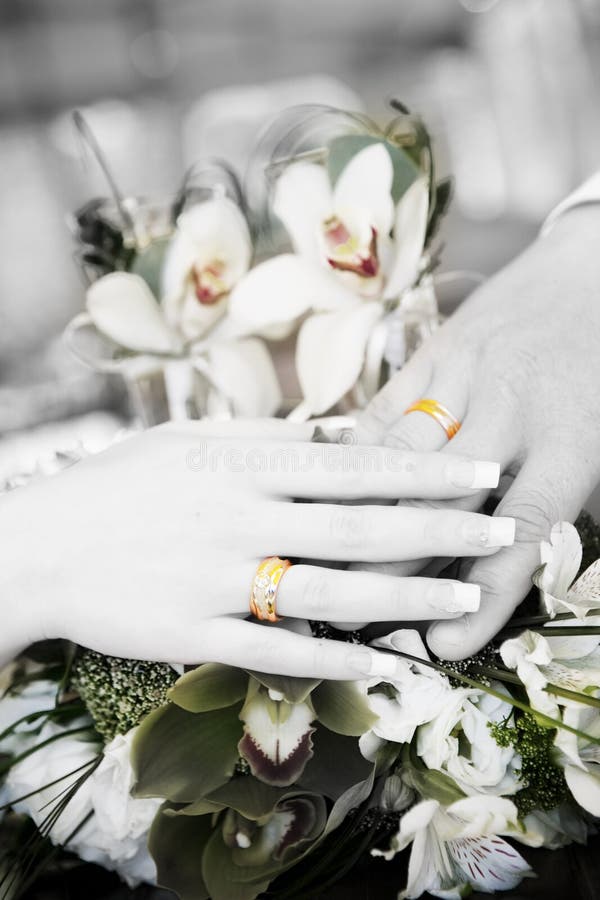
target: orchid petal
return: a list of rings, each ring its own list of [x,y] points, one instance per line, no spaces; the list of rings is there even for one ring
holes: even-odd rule
[[[421,258],[424,250],[429,208],[429,193],[426,178],[418,178],[406,191],[397,205],[394,232],[395,256],[391,264],[384,292],[384,299],[395,299],[413,285],[418,275]]]
[[[212,330],[219,320],[223,318],[227,309],[227,295],[213,303],[205,304],[199,302],[191,285],[187,283],[184,293],[179,296],[173,295],[164,298],[162,304],[166,320],[174,331],[178,331],[186,341],[196,341]]]
[[[272,359],[265,345],[260,339],[247,338],[239,341],[220,342],[210,345],[206,352],[209,365],[208,372],[216,387],[231,403],[233,415],[250,418],[275,415],[282,402],[282,395]]]
[[[247,223],[242,213],[235,203],[223,196],[193,205],[179,216],[176,231],[167,250],[162,273],[162,296],[163,300],[181,295],[192,266],[202,267],[216,260],[223,262],[229,289],[238,281],[249,268],[252,252],[252,243]]]
[[[265,261],[250,271],[233,290],[229,300],[229,314],[234,324],[248,333],[261,331],[278,324],[292,322],[312,307],[325,310],[337,309],[356,302],[354,295],[325,270],[294,254],[283,254]]]
[[[248,698],[239,716],[244,723],[244,735],[239,744],[239,752],[248,762],[254,775],[263,782],[278,786],[287,786],[298,780],[306,764],[313,754],[311,736],[315,729],[310,726],[315,717],[314,710],[306,703],[290,704],[285,701],[272,700],[262,688]]]
[[[358,213],[362,212],[365,224],[374,228],[378,234],[388,235],[393,224],[394,207],[391,192],[394,173],[391,157],[382,143],[374,143],[354,155],[341,173],[334,188],[333,211],[343,221],[348,223],[356,221]]]
[[[365,349],[373,326],[382,314],[381,305],[374,303],[362,303],[343,311],[313,315],[304,322],[298,334],[296,361],[298,375],[304,398],[305,411],[311,415],[322,415],[355,385],[364,363]]]
[[[321,257],[319,240],[319,232],[323,222],[332,215],[332,200],[331,189],[327,173],[324,166],[306,163],[296,163],[287,167],[276,182],[273,200],[273,210],[286,228],[296,252],[314,261],[318,261]]]
[[[97,329],[121,346],[139,352],[171,353],[178,350],[176,337],[167,325],[157,302],[146,283],[140,276],[122,272],[112,272],[93,283],[87,292],[86,303],[88,312]]]

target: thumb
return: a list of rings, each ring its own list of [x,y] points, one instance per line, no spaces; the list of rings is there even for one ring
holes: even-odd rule
[[[548,540],[553,525],[561,520],[574,521],[587,497],[593,488],[593,476],[587,474],[583,467],[575,468],[574,457],[569,457],[568,463],[550,465],[547,458],[532,458],[523,469],[497,508],[495,515],[513,517],[516,521],[515,543],[492,557],[481,558],[472,563],[466,582],[479,584],[481,588],[481,605],[477,612],[452,621],[432,623],[426,640],[432,652],[442,659],[458,660],[475,654],[496,635],[531,588],[531,576],[540,563],[540,541]]]

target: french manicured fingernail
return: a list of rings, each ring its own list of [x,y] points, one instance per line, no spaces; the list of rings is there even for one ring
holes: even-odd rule
[[[384,677],[393,676],[397,670],[397,662],[396,657],[390,654],[379,653],[366,649],[353,650],[348,657],[347,661],[349,666],[365,676],[380,676]]]
[[[486,519],[480,516],[475,516],[468,519],[464,527],[464,535],[467,540],[474,545],[485,548],[498,548],[514,544],[516,523],[513,517],[490,517]]]
[[[452,462],[448,465],[446,473],[449,482],[456,487],[468,489],[494,488],[498,486],[500,475],[500,468],[499,463],[483,461],[465,461]]]
[[[431,607],[439,612],[455,613],[460,614],[468,612],[475,612],[479,609],[481,593],[479,585],[460,582],[441,582],[432,587],[428,596],[428,601]]]

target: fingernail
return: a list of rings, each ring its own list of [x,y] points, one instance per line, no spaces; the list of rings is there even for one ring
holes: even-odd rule
[[[479,609],[481,592],[479,585],[460,582],[442,582],[432,587],[427,598],[431,607],[436,611],[461,614],[467,612],[474,612]]]
[[[449,483],[460,488],[472,489],[493,488],[498,486],[500,475],[500,468],[499,463],[483,461],[465,461],[452,462],[448,466],[446,472]]]
[[[514,518],[508,517],[488,517],[475,516],[469,518],[464,527],[464,536],[471,543],[480,547],[497,548],[510,546],[514,543],[516,523]]]
[[[469,621],[467,617],[462,617],[450,622],[438,622],[431,625],[427,632],[426,639],[429,649],[441,659],[458,660],[468,655],[467,643],[469,635]]]
[[[379,653],[366,649],[355,650],[348,656],[347,661],[348,665],[363,675],[372,676],[380,676],[384,677],[393,676],[397,670],[397,662],[396,657],[391,654]]]

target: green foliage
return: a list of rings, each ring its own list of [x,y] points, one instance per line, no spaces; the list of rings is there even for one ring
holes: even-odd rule
[[[139,723],[145,716],[165,702],[168,690],[178,678],[177,674],[169,665],[105,656],[86,649],[73,666],[72,685],[82,698],[94,722],[96,730],[109,742],[116,734],[124,734]]]
[[[311,700],[319,721],[332,731],[345,735],[358,737],[368,731],[377,720],[377,716],[371,712],[366,698],[354,683],[349,681],[324,681],[311,693]]]
[[[515,713],[513,726],[506,721],[488,724],[495,742],[501,747],[513,746],[522,759],[522,768],[516,773],[525,786],[513,798],[521,818],[535,809],[549,811],[560,805],[567,795],[567,787],[562,769],[554,762],[554,739],[556,731],[540,725],[533,716],[527,713]]]
[[[157,299],[161,296],[161,275],[163,265],[170,238],[161,238],[152,241],[149,245],[135,254],[129,266],[129,270],[134,274],[140,275],[146,282]]]
[[[396,204],[421,173],[419,166],[404,149],[380,136],[366,134],[362,135],[353,134],[340,136],[332,140],[328,148],[327,168],[332,186],[336,183],[341,173],[353,157],[362,150],[374,144],[383,144],[390,156],[393,166],[392,198]]]
[[[199,713],[221,708],[232,705],[244,699],[248,686],[248,674],[243,670],[216,663],[208,663],[198,667],[180,677],[174,685],[168,692],[168,697],[171,701],[187,711],[194,713]]]
[[[174,704],[168,704],[148,714],[136,733],[132,748],[132,764],[137,778],[133,793],[139,797],[159,797],[179,803],[190,803],[201,799],[227,781],[232,775],[238,760],[237,744],[242,735],[242,725],[239,718],[240,704],[199,714],[189,713]]]
[[[406,785],[413,788],[423,798],[436,800],[445,807],[465,797],[464,793],[453,780],[445,773],[438,770],[427,768],[423,761],[417,756],[415,748],[411,745],[406,745],[402,754],[402,778]]]

